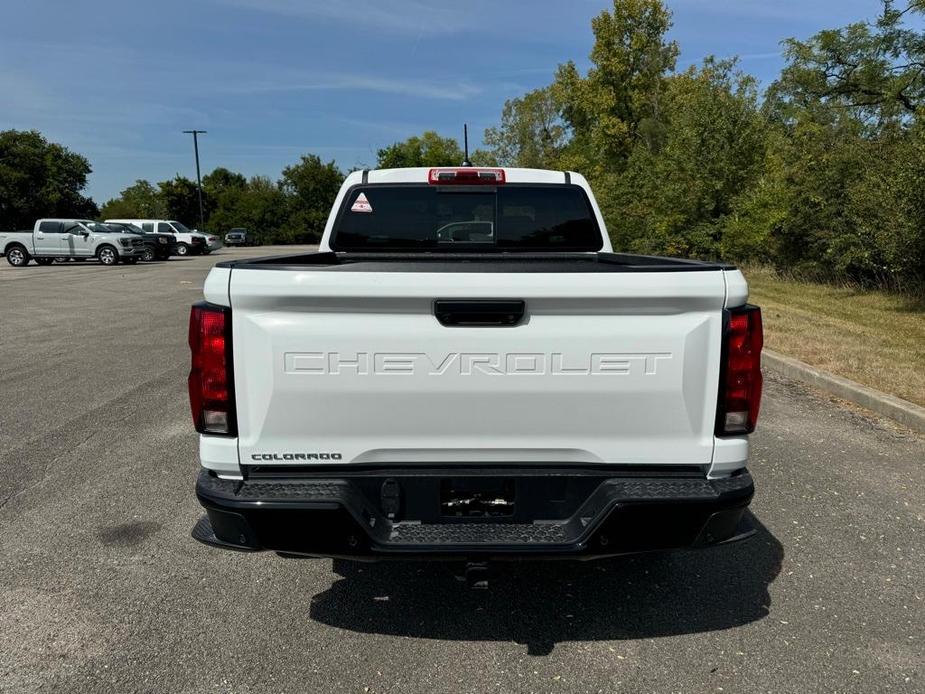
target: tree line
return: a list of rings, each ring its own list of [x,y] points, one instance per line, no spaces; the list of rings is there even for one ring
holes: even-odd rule
[[[284,168],[279,179],[275,181],[265,176],[248,177],[223,167],[216,168],[202,178],[203,213],[206,230],[223,234],[235,226],[251,230],[263,243],[286,243],[311,242],[319,239],[332,203],[344,178],[343,172],[332,162],[323,162],[316,154],[301,156],[300,161]],[[103,205],[100,213],[103,218],[156,218],[177,219],[191,227],[199,226],[199,202],[196,182],[179,175],[171,179],[154,184],[140,179]]]
[[[334,162],[323,162],[316,154],[306,154],[296,163],[284,168],[277,181],[264,176],[247,177],[220,166],[202,178],[205,229],[221,233],[235,226],[250,229],[265,243],[311,242],[320,239],[328,214],[345,175]],[[103,218],[175,218],[192,227],[198,224],[199,215],[197,186],[194,181],[179,175],[172,179],[153,184],[140,179],[102,206],[100,214]],[[464,155],[456,140],[429,131],[378,150],[376,168],[453,165],[461,163]],[[494,161],[486,152],[478,152],[473,158],[484,163]]]
[[[889,0],[881,3],[877,20],[823,31],[807,39],[783,41],[785,65],[777,79],[760,95],[756,80],[741,69],[737,61],[707,58],[699,65],[677,71],[678,44],[667,39],[672,16],[661,0],[615,0],[612,12],[604,11],[591,22],[595,38],[589,70],[583,75],[573,62],[560,65],[550,85],[506,102],[499,127],[487,131],[485,139],[500,164],[573,169],[585,173],[595,187],[615,248],[631,251],[771,264],[786,272],[809,278],[919,290],[925,285],[925,35],[909,26],[925,11],[925,0],[913,0],[901,7]]]
[[[584,172],[594,187],[616,250],[770,264],[787,273],[809,278],[919,291],[925,284],[925,33],[914,26],[925,12],[925,0],[881,0],[876,20],[822,31],[808,39],[783,41],[785,64],[778,78],[763,91],[735,59],[706,58],[698,65],[678,71],[679,45],[667,38],[673,18],[662,0],[614,0],[613,7],[591,20],[594,42],[587,72],[570,62],[559,66],[548,85],[505,102],[498,125],[484,132],[485,149],[471,153],[474,164],[566,169]],[[195,182],[181,176],[154,184],[140,179],[98,209],[82,192],[90,168],[86,159],[31,132],[0,132],[0,228],[30,225],[34,217],[68,213],[104,217],[169,217],[196,226],[199,215]],[[250,228],[269,242],[317,240],[344,173],[333,163],[309,153],[283,170],[278,180],[217,168],[202,179],[207,230],[222,232],[235,225]],[[378,150],[376,167],[458,165],[464,156],[457,140],[429,131]]]

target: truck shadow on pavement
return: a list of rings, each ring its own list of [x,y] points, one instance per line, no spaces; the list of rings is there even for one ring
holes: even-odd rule
[[[530,655],[548,655],[558,642],[635,639],[722,630],[762,619],[770,612],[769,586],[779,573],[784,554],[782,544],[753,516],[757,534],[745,542],[702,550],[644,555],[586,562],[501,563],[487,590],[469,590],[455,575],[458,565],[430,562],[387,562],[372,564],[335,561],[334,569],[343,577],[312,599],[310,614],[317,622],[357,632],[446,640],[512,641],[526,645]]]

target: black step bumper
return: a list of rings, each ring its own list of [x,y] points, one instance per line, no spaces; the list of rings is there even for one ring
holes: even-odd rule
[[[726,479],[708,480],[700,472],[671,472],[618,469],[608,466],[557,469],[543,468],[413,468],[364,470],[339,466],[322,470],[278,471],[249,475],[245,481],[223,480],[202,470],[195,489],[206,513],[193,529],[193,537],[207,544],[240,551],[272,550],[283,554],[364,559],[391,558],[594,558],[666,549],[709,546],[743,539],[753,534],[744,514],[755,490],[750,474],[744,470]]]

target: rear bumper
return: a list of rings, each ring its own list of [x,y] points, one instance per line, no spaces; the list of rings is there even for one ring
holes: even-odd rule
[[[488,559],[561,558],[586,559],[676,548],[708,546],[743,539],[753,534],[743,515],[754,493],[753,481],[746,470],[726,479],[710,480],[694,474],[665,474],[564,469],[403,469],[393,470],[309,472],[298,477],[253,476],[244,481],[222,480],[203,469],[195,489],[206,513],[193,530],[193,537],[207,544],[242,551],[270,550],[286,554],[364,559],[401,558],[481,558]]]

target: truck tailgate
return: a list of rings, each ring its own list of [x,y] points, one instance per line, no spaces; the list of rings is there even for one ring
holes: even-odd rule
[[[230,276],[239,454],[242,465],[298,465],[326,463],[538,463],[707,464],[712,460],[725,288],[724,271],[618,273],[332,272],[235,268]],[[525,301],[525,316],[516,326],[446,327],[435,318],[434,301],[508,299]]]

